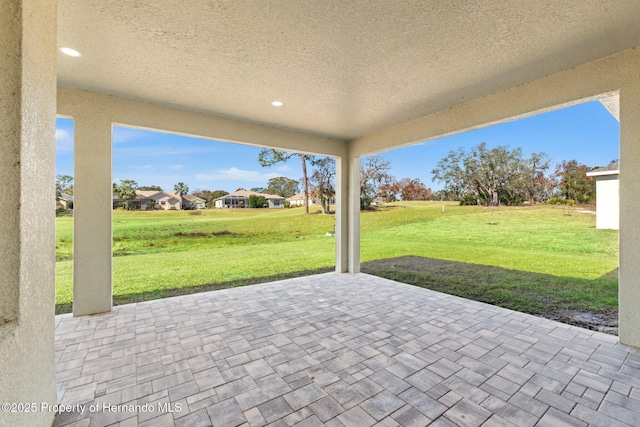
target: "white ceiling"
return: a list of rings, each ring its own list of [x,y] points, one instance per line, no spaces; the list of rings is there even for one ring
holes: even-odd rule
[[[58,44],[80,50],[81,58],[58,56],[58,81],[61,86],[75,87],[346,139],[351,139],[566,69],[640,45],[640,1],[636,0],[476,0],[317,0],[228,0],[59,0]],[[275,99],[285,102],[284,108],[270,106]]]

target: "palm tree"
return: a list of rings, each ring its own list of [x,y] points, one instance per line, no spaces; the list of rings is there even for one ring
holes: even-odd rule
[[[189,190],[187,185],[182,182],[180,182],[174,186],[174,192],[179,195],[180,199],[180,209],[182,209],[183,200],[182,198],[186,193],[187,195]]]

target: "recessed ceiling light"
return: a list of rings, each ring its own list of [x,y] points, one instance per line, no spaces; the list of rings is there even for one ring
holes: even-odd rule
[[[280,107],[284,105],[285,104],[281,101],[274,101],[273,100],[272,105],[276,107]]]
[[[62,47],[59,49],[63,54],[74,57],[78,57],[81,56],[80,52],[74,49],[66,47]]]

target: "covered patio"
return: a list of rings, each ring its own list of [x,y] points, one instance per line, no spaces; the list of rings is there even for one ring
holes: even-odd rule
[[[640,339],[640,127],[640,4],[636,0],[532,2],[514,0],[454,2],[412,0],[400,1],[211,1],[0,0],[0,138],[0,196],[6,206],[0,219],[2,290],[0,297],[0,402],[55,405],[60,395],[64,402],[99,401],[109,395],[121,403],[150,397],[185,403],[190,413],[167,413],[153,422],[230,417],[229,424],[256,416],[279,423],[277,415],[355,425],[355,420],[385,420],[469,424],[515,421],[520,409],[552,424],[567,417],[627,417],[620,421],[636,423],[637,394],[632,374]],[[613,338],[360,275],[360,157],[582,102],[618,96],[620,129],[620,344]],[[305,279],[282,291],[277,284],[116,308],[112,307],[112,126],[127,126],[336,158],[335,274]],[[55,117],[74,119],[74,317],[55,318]],[[0,425],[51,426],[56,412],[39,410],[28,412],[0,412]],[[416,394],[436,408],[435,413],[422,407]],[[262,380],[272,374],[276,391]],[[436,304],[429,312],[414,302]],[[267,304],[251,293],[266,292]],[[122,418],[123,424],[147,421]],[[315,280],[331,282],[316,289]],[[60,48],[76,49],[67,57]],[[58,424],[74,417],[60,415]]]
[[[60,403],[73,411],[59,414],[55,426],[220,426],[427,426],[640,426],[640,350],[619,343],[616,337],[364,274],[327,274],[116,307],[109,313],[82,317],[56,316],[56,354]]]

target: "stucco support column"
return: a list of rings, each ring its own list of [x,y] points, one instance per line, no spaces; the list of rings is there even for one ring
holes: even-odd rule
[[[349,211],[348,206],[349,163],[343,156],[336,158],[336,199],[335,226],[336,272],[340,273],[344,273],[348,272],[348,263],[349,259],[348,252],[348,225]]]
[[[341,157],[336,160],[336,245],[336,272],[360,273],[360,157]]]
[[[360,273],[360,157],[349,157],[349,201],[349,240],[348,244],[349,262],[348,272],[352,273]]]
[[[631,87],[620,89],[620,189],[619,267],[619,334],[620,342],[640,348],[640,195],[640,144],[640,79]]]
[[[55,145],[56,89],[56,29],[57,1],[23,0],[0,0],[0,199],[3,205],[0,221],[0,357],[0,402],[19,403],[35,402],[38,406],[37,411],[28,413],[24,411],[16,412],[0,411],[0,426],[51,426],[55,413],[41,410],[41,404],[54,405],[56,400],[54,337],[55,264]]]
[[[74,117],[74,264],[73,315],[77,316],[111,311],[112,305],[112,129],[111,121],[100,116],[99,105],[92,111],[86,111],[86,115]]]

